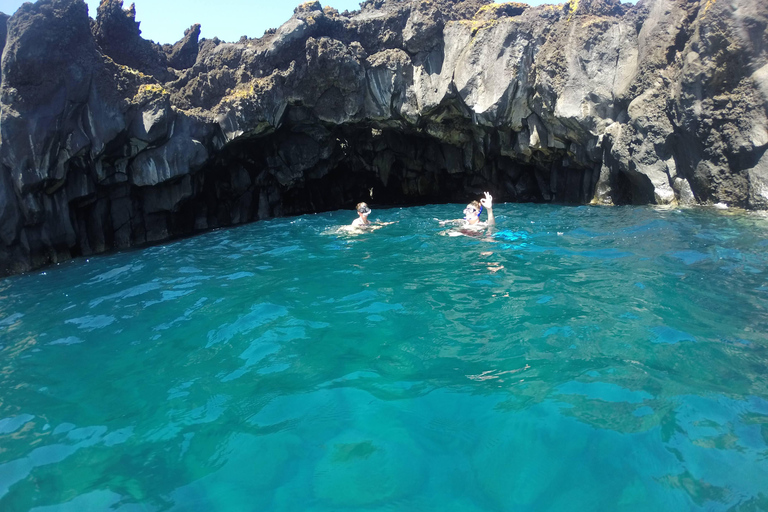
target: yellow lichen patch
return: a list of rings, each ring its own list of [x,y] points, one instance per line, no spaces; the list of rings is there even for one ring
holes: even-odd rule
[[[143,78],[147,78],[149,76],[142,73],[142,72],[128,66],[118,64],[118,66],[123,72]]]
[[[479,31],[491,28],[498,24],[498,20],[492,19],[490,20],[458,20],[455,22],[460,24],[471,29],[471,36],[474,37]]]
[[[166,96],[170,95],[169,91],[168,91],[163,87],[159,84],[155,83],[150,84],[144,83],[139,86],[134,96],[134,102],[139,102],[146,101],[148,98],[160,96]]]
[[[498,20],[490,20],[482,22],[473,22],[472,36],[476,35],[478,31],[492,28],[498,24]]]
[[[716,1],[717,0],[708,0],[704,8],[703,12],[706,13],[710,8]]]
[[[255,89],[253,84],[247,84],[246,86],[233,89],[232,91],[222,98],[222,102],[227,102],[225,101],[233,102],[238,100],[250,98],[255,95]],[[259,79],[256,80],[258,83]]]
[[[579,0],[569,0],[566,4],[567,8],[568,6],[569,13],[568,17],[566,21],[568,22],[571,20],[578,9],[579,5]]]
[[[164,88],[158,84],[143,84],[139,87],[138,94],[166,94],[164,95],[171,94]]]
[[[481,6],[475,14],[475,17],[483,13],[490,12],[488,11],[493,11],[496,4],[486,4],[488,5]]]

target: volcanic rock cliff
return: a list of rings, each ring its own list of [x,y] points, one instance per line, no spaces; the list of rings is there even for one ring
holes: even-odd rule
[[[52,262],[265,218],[348,207],[365,198],[384,205],[463,201],[488,189],[498,201],[552,201],[569,203],[658,204],[721,202],[747,208],[768,209],[768,2],[748,0],[640,0],[635,6],[612,0],[573,0],[557,6],[531,7],[518,3],[493,4],[488,0],[366,0],[359,11],[340,13],[315,1],[301,5],[289,21],[259,38],[229,42],[199,39],[200,26],[192,26],[177,44],[161,46],[141,38],[133,7],[124,10],[121,0],[103,0],[93,21],[82,0],[39,0],[0,20],[0,273],[19,272]]]

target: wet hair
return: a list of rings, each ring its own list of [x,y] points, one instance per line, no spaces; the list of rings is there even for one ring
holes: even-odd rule
[[[479,212],[482,210],[482,206],[481,205],[477,200],[474,200],[469,203],[468,202],[468,206],[472,206],[473,207]]]
[[[359,202],[356,207],[356,211],[360,212],[361,209],[367,209],[370,213],[370,207],[364,202]]]

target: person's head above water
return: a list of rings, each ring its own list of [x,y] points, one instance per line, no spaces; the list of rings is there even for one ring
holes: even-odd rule
[[[484,197],[478,201],[476,200],[470,202],[464,210],[464,222],[469,225],[475,225],[480,223],[480,215],[484,209],[487,211],[487,219],[484,225],[495,225],[495,218],[493,212],[493,198],[489,192],[484,192]]]
[[[369,221],[368,217],[371,212],[371,208],[365,202],[361,202],[356,205],[356,211],[359,217],[354,220],[349,228],[357,228],[364,227],[367,232],[391,224],[395,222],[383,222],[379,220],[375,220],[374,222]]]
[[[358,214],[358,218],[353,221],[353,226],[366,225],[370,224],[370,221],[368,219],[368,215],[372,212],[368,205],[364,202],[359,202],[356,207],[356,210]]]
[[[479,216],[483,208],[481,204],[477,201],[471,201],[463,211],[465,220],[470,223],[475,223],[479,221]]]
[[[495,219],[493,211],[493,198],[489,192],[484,192],[484,197],[478,201],[474,200],[467,204],[463,212],[463,219],[441,220],[438,222],[442,225],[449,224],[458,224],[470,229],[475,230],[495,225]],[[487,218],[485,222],[480,222],[480,216],[483,211],[487,212]]]

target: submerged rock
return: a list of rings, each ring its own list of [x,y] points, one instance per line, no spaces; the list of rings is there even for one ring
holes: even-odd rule
[[[0,42],[3,46],[0,82],[0,273],[20,272],[49,262],[269,217],[348,207],[371,194],[378,205],[458,201],[490,189],[498,201],[551,201],[571,203],[670,204],[720,203],[749,208],[768,208],[768,5],[748,0],[645,0],[632,5],[612,0],[575,0],[559,5],[494,4],[487,0],[366,0],[359,11],[340,13],[315,1],[298,6],[291,20],[260,38],[228,42],[199,39],[200,25],[193,25],[176,44],[162,46],[142,39],[133,6],[124,10],[121,0],[102,0],[95,20],[89,20],[83,0],[41,0],[21,7],[11,18],[0,14]]]

